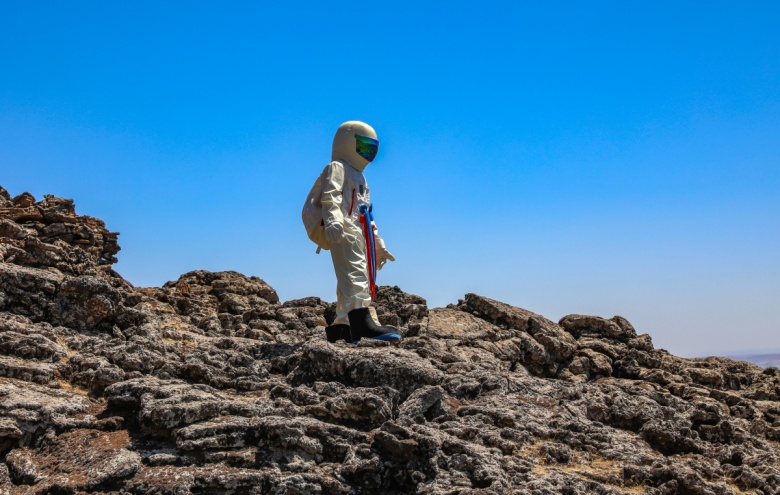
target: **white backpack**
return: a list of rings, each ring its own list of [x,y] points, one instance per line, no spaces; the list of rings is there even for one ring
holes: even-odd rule
[[[321,202],[322,196],[322,186],[328,167],[326,167],[314,183],[305,201],[302,212],[302,219],[308,236],[314,243],[318,245],[317,254],[322,249],[329,250],[330,246],[324,232],[324,223],[322,215],[322,206]]]

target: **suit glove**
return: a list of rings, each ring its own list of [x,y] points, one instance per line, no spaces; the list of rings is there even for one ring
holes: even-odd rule
[[[343,238],[344,234],[344,230],[342,225],[338,222],[334,222],[326,226],[324,230],[325,236],[327,240],[331,243],[337,243]]]
[[[377,264],[377,269],[380,270],[384,265],[387,261],[395,261],[394,256],[388,251],[382,238],[377,236],[375,239],[376,258]]]

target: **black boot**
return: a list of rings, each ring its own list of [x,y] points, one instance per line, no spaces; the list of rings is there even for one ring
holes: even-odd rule
[[[327,340],[331,343],[335,343],[339,340],[343,340],[348,343],[352,343],[353,341],[350,330],[350,326],[345,324],[335,324],[325,328]]]
[[[378,326],[371,316],[369,308],[360,308],[350,311],[348,314],[352,336],[356,341],[363,337],[386,341],[392,341],[396,342],[401,340],[400,332],[397,328],[390,326]]]

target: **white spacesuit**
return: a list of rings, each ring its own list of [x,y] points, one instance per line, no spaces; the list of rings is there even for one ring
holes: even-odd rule
[[[374,321],[370,307],[374,295],[376,270],[381,268],[387,260],[394,261],[392,254],[387,250],[372,221],[370,209],[370,192],[362,171],[376,156],[379,144],[374,129],[363,122],[350,121],[339,126],[333,141],[332,158],[322,175],[322,217],[325,236],[329,244],[337,281],[336,319],[326,330],[328,340],[332,342],[341,339],[353,342],[363,337],[394,341],[400,340],[399,330],[390,326],[380,326]]]

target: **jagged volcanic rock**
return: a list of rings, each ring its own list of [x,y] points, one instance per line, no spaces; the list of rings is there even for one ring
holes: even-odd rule
[[[119,249],[116,236],[98,219],[76,215],[73,201],[47,196],[40,202],[27,193],[13,197],[0,189],[0,493],[268,494],[625,494],[780,494],[780,377],[773,370],[723,358],[683,359],[657,349],[625,319],[570,314],[556,323],[532,312],[473,294],[446,308],[428,309],[424,299],[391,286],[379,288],[376,309],[381,322],[401,326],[406,338],[397,347],[383,343],[329,344],[323,330],[334,315],[334,305],[313,297],[283,302],[265,281],[233,272],[192,271],[160,288],[135,288],[110,268]]]

